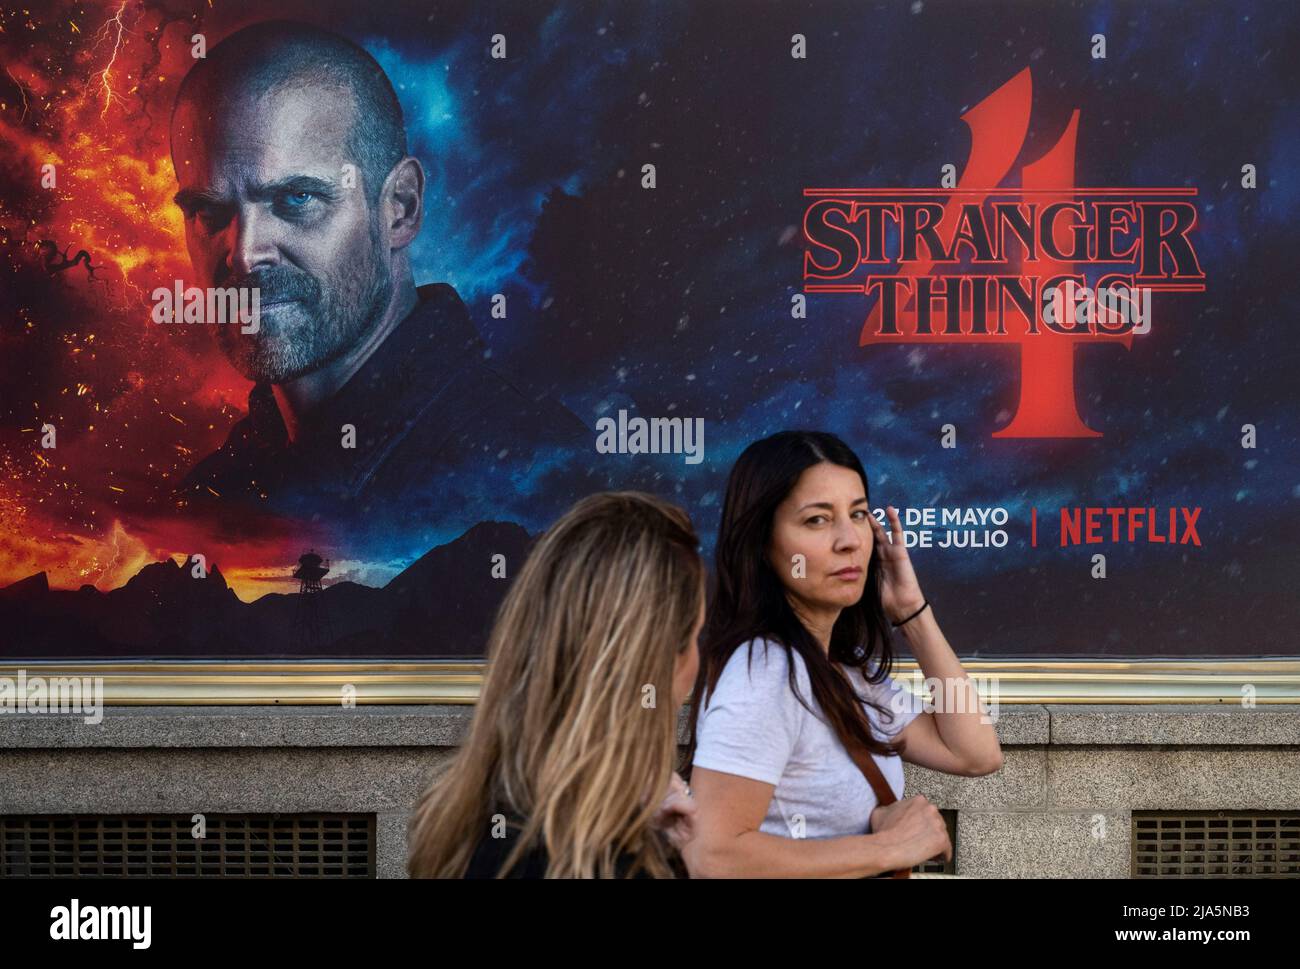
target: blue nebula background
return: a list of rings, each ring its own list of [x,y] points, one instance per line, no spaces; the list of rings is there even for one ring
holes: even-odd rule
[[[1003,506],[1011,517],[1006,549],[914,549],[913,562],[954,649],[970,657],[1300,655],[1297,639],[1297,349],[1294,227],[1300,219],[1294,160],[1300,152],[1296,7],[1282,3],[771,3],[711,2],[394,4],[277,4],[277,12],[323,23],[364,43],[393,78],[407,116],[411,149],[429,168],[428,220],[413,253],[419,282],[447,280],[462,294],[498,365],[532,390],[556,396],[593,430],[591,452],[557,456],[512,485],[513,502],[495,488],[445,522],[404,522],[397,513],[352,557],[391,571],[476,520],[510,517],[534,531],[596,482],[655,490],[688,508],[710,553],[729,467],[748,442],[791,426],[830,430],[847,439],[868,467],[872,506]],[[1196,250],[1208,277],[1205,294],[1156,294],[1153,331],[1131,346],[1081,346],[1075,366],[1079,414],[1105,436],[1092,440],[993,440],[1017,402],[1018,352],[1014,347],[856,345],[870,303],[853,296],[811,296],[805,321],[790,318],[790,297],[801,289],[804,186],[934,186],[944,163],[964,166],[970,135],[959,116],[1025,67],[1033,69],[1034,116],[1021,161],[1031,161],[1057,140],[1074,108],[1081,110],[1076,183],[1087,186],[1193,186],[1200,190]],[[1136,544],[1055,548],[1041,544],[1062,505],[1200,506],[1200,546]],[[623,408],[633,415],[705,418],[705,462],[687,466],[680,455],[596,455],[594,422]],[[1029,547],[1029,508],[1039,509],[1040,547]],[[940,448],[941,425],[957,426],[958,448]],[[1091,579],[1092,554],[1106,554],[1108,578]],[[807,37],[807,59],[789,56],[793,33]],[[657,188],[641,189],[641,165],[656,165]],[[1257,166],[1258,188],[1241,188],[1241,166]],[[506,36],[507,59],[489,57],[493,34]],[[1241,448],[1242,425],[1257,427],[1258,448]],[[506,319],[491,316],[494,293],[507,296]],[[1091,57],[1095,33],[1106,35],[1106,59]]]

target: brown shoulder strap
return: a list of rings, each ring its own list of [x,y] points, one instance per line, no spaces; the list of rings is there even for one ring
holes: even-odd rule
[[[849,754],[865,776],[876,795],[879,806],[895,803],[897,798],[869,751],[859,743],[851,743],[846,746]],[[902,868],[887,876],[893,878],[910,878],[910,869]]]
[[[850,755],[870,784],[880,805],[888,805],[894,803],[897,799],[890,785],[884,777],[874,759],[866,748],[854,742],[849,749]]]

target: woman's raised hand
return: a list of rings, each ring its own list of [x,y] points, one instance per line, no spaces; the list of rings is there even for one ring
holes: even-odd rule
[[[882,607],[891,622],[898,622],[908,617],[923,605],[925,600],[906,548],[902,526],[897,509],[892,505],[885,508],[891,527],[888,535],[874,513],[870,515],[872,526],[882,565],[881,586]]]

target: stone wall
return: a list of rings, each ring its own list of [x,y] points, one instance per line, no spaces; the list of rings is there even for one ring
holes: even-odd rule
[[[406,820],[418,795],[459,744],[474,709],[469,705],[373,706],[351,709],[311,706],[193,707],[109,707],[101,724],[87,726],[78,715],[0,715],[0,814],[97,813],[362,812],[377,816],[377,869],[380,877],[404,877]],[[907,795],[924,794],[939,807],[957,810],[957,874],[966,877],[1130,877],[1130,813],[1135,810],[1300,810],[1300,706],[1264,704],[1252,710],[1215,705],[1003,705],[997,727],[1006,762],[998,773],[978,778],[953,777],[906,764]]]

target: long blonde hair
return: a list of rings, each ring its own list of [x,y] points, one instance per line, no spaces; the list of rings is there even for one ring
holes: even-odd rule
[[[650,826],[676,760],[678,712],[672,700],[673,661],[688,646],[704,597],[704,569],[690,519],[680,508],[640,491],[595,494],[578,502],[539,539],[501,605],[488,645],[487,670],[468,737],[448,768],[421,797],[410,822],[408,871],[412,877],[461,877],[497,812],[522,816],[525,824],[501,871],[507,872],[531,846],[542,845],[548,857],[547,877],[613,877],[620,853],[632,855],[632,868],[660,878],[673,876],[665,839]]]

